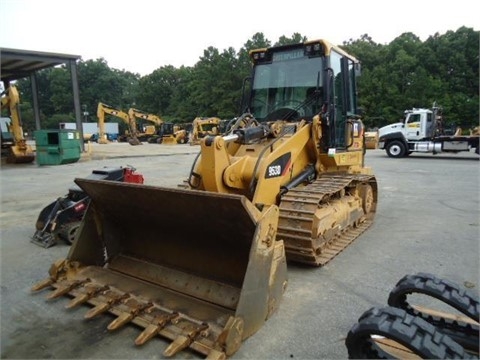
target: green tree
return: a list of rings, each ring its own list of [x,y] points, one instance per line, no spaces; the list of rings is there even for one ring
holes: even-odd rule
[[[193,76],[193,68],[181,66],[177,71],[178,78],[171,97],[170,103],[167,109],[167,114],[171,115],[175,122],[182,122],[184,123],[193,121],[196,113],[196,108],[194,104],[191,100],[191,92],[189,84],[191,83]]]
[[[402,111],[415,107],[431,107],[434,102],[443,107],[444,113],[451,123],[458,123],[468,127],[478,124],[479,112],[478,88],[479,74],[479,32],[463,27],[455,31],[450,31],[443,35],[435,34],[422,43],[413,33],[404,33],[387,45],[376,44],[366,33],[360,39],[344,42],[343,47],[358,58],[362,63],[362,75],[359,80],[358,88],[361,107],[365,110],[366,124],[371,119],[387,119],[387,122],[393,122],[404,116]]]
[[[281,36],[277,42],[273,45],[276,46],[287,45],[301,43],[307,41],[307,37],[305,36],[303,36],[299,33],[295,33],[289,38],[288,38],[285,36]]]
[[[181,80],[181,72],[172,65],[168,65],[155,70],[150,74],[141,78],[138,85],[141,90],[138,92],[136,106],[140,109],[147,112],[161,116],[168,115],[168,109],[174,92]]]
[[[99,101],[125,111],[136,102],[138,83],[140,76],[133,73],[110,68],[106,60],[102,58],[95,60],[79,61],[78,66],[79,90],[81,103],[92,116],[92,120],[96,120],[96,112]]]
[[[227,117],[233,117],[238,111],[238,104],[237,100],[241,95],[241,78],[237,77],[238,60],[232,47],[220,53],[217,48],[209,47],[194,67],[192,74],[192,80],[189,85],[189,89],[191,94],[191,102],[196,111],[194,116],[217,116],[222,118]]]
[[[434,34],[423,43],[414,33],[406,32],[387,44],[378,44],[368,34],[343,42],[341,47],[358,58],[362,64],[362,74],[358,82],[359,104],[364,111],[365,122],[369,128],[400,120],[405,109],[415,107],[429,107],[435,102],[444,108],[444,113],[450,122],[467,127],[479,124],[479,32],[470,28],[462,27],[455,31],[448,31],[445,35]],[[125,111],[132,106],[159,115],[167,121],[186,122],[197,116],[217,116],[228,119],[239,114],[244,79],[250,76],[252,67],[249,50],[270,47],[272,43],[263,33],[257,32],[236,52],[233,47],[222,50],[211,47],[207,48],[194,66],[176,68],[170,65],[164,66],[143,77],[127,71],[109,68],[106,59],[79,61],[77,66],[82,110],[90,112],[89,120],[94,121],[98,103],[103,102]],[[62,119],[71,119],[73,115],[72,91],[68,67],[62,66],[41,71],[36,74],[42,125],[53,126]],[[32,130],[35,126],[31,107],[32,99],[30,78],[18,80],[21,98],[24,127]],[[291,37],[280,36],[275,45],[286,45],[306,41],[306,37],[294,32]]]

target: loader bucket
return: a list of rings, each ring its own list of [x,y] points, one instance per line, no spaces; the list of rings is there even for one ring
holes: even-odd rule
[[[35,285],[32,290],[52,287],[56,289],[49,297],[68,295],[73,297],[70,307],[86,302],[94,306],[85,316],[89,318],[107,311],[118,317],[107,327],[112,331],[130,321],[144,329],[135,342],[139,346],[157,334],[172,341],[164,352],[164,356],[170,356],[188,347],[210,358],[224,358],[234,353],[239,347],[242,341],[257,331],[278,306],[287,283],[285,252],[282,241],[275,241],[279,211],[275,205],[260,211],[242,196],[96,180],[76,179],[75,181],[92,200],[67,258],[52,265],[49,278]]]

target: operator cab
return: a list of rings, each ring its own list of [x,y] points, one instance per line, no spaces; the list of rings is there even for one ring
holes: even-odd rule
[[[250,56],[254,64],[252,72],[251,87],[246,111],[252,114],[260,123],[281,120],[296,122],[301,120],[312,121],[315,115],[321,115],[323,133],[328,135],[322,139],[324,148],[346,149],[350,146],[348,133],[352,132],[352,122],[359,122],[356,95],[356,78],[360,73],[360,65],[357,59],[347,54],[341,49],[323,40],[316,40],[299,44],[289,45],[251,51]]]
[[[10,148],[14,143],[14,139],[10,129],[11,123],[11,119],[7,117],[2,117],[0,118],[1,140],[1,148]]]
[[[289,121],[296,121],[302,118],[311,118],[321,111],[323,99],[322,75],[321,71],[324,67],[324,59],[320,50],[311,45],[307,46],[302,44],[295,46],[286,46],[265,50],[255,51],[251,53],[254,64],[252,89],[250,101],[250,111],[261,122],[281,119]]]

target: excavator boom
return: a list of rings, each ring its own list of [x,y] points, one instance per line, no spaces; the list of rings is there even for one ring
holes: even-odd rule
[[[131,108],[129,114],[131,111],[132,116],[155,124],[152,127],[152,131],[150,131],[147,137],[147,141],[150,143],[173,144],[181,143],[185,136],[180,133],[174,131],[174,127],[172,123],[167,123],[162,120],[159,116],[137,109]]]
[[[99,123],[99,135],[98,144],[107,144],[108,142],[107,135],[105,129],[105,115],[111,115],[121,119],[127,124],[129,130],[128,133],[128,142],[132,145],[141,145],[141,143],[138,139],[138,131],[136,125],[135,119],[130,112],[126,113],[111,106],[100,102],[97,107],[97,116]]]
[[[11,120],[10,130],[13,136],[14,143],[10,148],[7,157],[7,162],[12,163],[29,163],[34,161],[35,155],[33,150],[24,137],[21,123],[20,112],[18,108],[20,101],[20,97],[17,89],[15,85],[11,85],[2,93],[1,104],[1,109],[8,109],[10,114]]]

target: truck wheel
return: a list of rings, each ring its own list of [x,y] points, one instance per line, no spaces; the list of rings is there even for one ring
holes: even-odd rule
[[[395,140],[395,141],[390,142],[387,146],[386,151],[388,156],[390,157],[397,158],[404,157],[406,153],[406,149],[404,144],[400,141]]]

